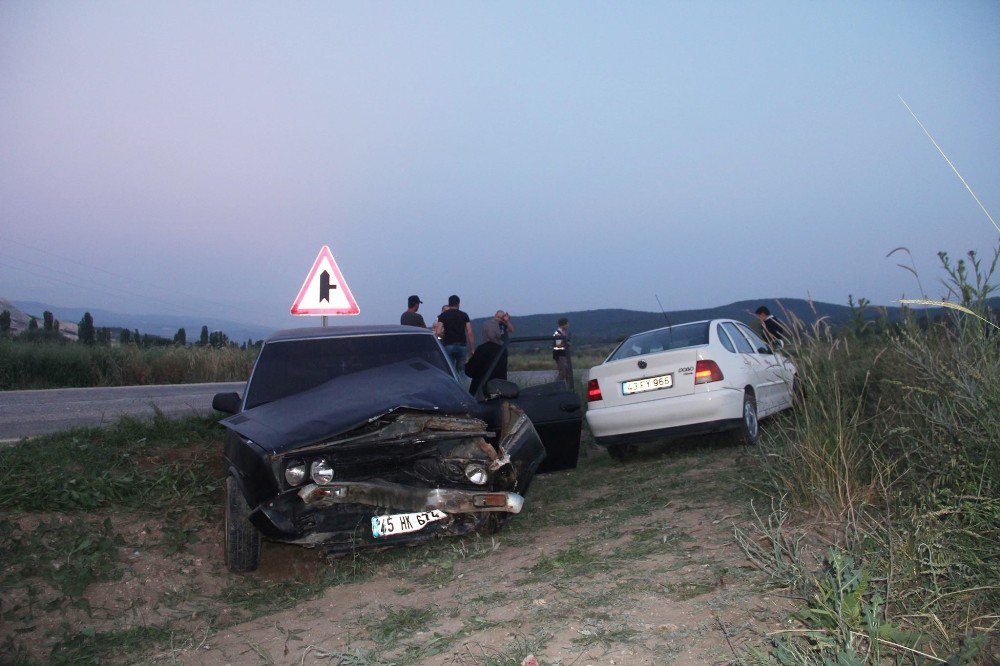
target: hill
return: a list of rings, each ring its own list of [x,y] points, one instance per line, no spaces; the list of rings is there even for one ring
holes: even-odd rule
[[[570,322],[570,329],[577,344],[611,343],[626,335],[667,325],[716,318],[732,318],[750,323],[754,321],[754,311],[761,305],[765,305],[778,317],[786,320],[793,317],[810,326],[822,317],[836,327],[842,326],[853,318],[852,310],[847,306],[790,298],[739,301],[726,305],[710,308],[665,312],[648,312],[619,309],[606,309],[549,314],[520,316],[513,318],[517,336],[550,336],[555,329],[559,318],[565,316]],[[870,307],[864,311],[865,320],[875,320],[885,315],[892,322],[900,318],[902,309],[898,307]],[[474,330],[478,335],[485,317],[473,321]]]

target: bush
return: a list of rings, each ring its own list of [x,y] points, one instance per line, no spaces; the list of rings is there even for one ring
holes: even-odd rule
[[[114,346],[53,343],[24,344],[19,338],[17,341],[0,340],[0,390],[183,383],[241,381],[248,379],[257,350],[244,351],[233,347],[218,348],[204,347],[154,347],[142,348],[131,345]]]
[[[854,654],[860,663],[895,656],[944,655],[958,663],[989,652],[991,638],[995,641],[996,609],[1000,607],[1000,563],[996,551],[1000,538],[1000,381],[1000,327],[986,303],[1000,247],[990,267],[984,267],[970,254],[970,264],[951,266],[945,254],[941,256],[949,280],[946,284],[964,313],[953,308],[933,322],[912,316],[900,326],[879,325],[864,330],[854,327],[834,336],[827,330],[797,331],[798,342],[792,349],[807,398],[766,430],[758,455],[762,493],[783,499],[775,505],[796,515],[802,532],[818,516],[835,519],[837,546],[825,556],[825,567],[790,584],[809,592],[810,608],[795,615],[807,631],[805,641],[787,637],[776,643],[774,657],[802,663],[822,663]],[[860,584],[851,589],[851,604],[830,605],[829,563],[845,563]],[[771,543],[797,543],[796,537],[774,532],[789,529],[783,515],[759,523]],[[805,562],[790,567],[785,554],[780,562],[762,564],[762,551],[747,552],[761,568],[809,572]],[[863,627],[844,609],[867,608]],[[832,628],[849,628],[843,641],[830,640]],[[753,541],[741,535],[745,548]]]

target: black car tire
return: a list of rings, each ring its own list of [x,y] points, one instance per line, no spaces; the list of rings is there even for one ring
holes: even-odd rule
[[[615,460],[623,462],[634,456],[638,450],[638,446],[631,444],[614,444],[608,446],[607,449],[610,456]]]
[[[733,437],[738,444],[745,445],[755,445],[759,442],[760,431],[756,400],[752,392],[746,391],[744,394],[740,425],[737,429],[733,431]]]
[[[228,570],[237,573],[243,573],[256,570],[259,566],[261,547],[261,534],[249,520],[250,509],[234,476],[230,475],[226,480],[225,537],[225,559]]]

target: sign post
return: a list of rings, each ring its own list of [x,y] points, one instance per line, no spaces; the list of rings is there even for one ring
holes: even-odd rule
[[[324,245],[312,266],[290,310],[292,315],[305,316],[322,316],[322,325],[327,327],[327,316],[332,315],[358,315],[360,310],[328,246]]]

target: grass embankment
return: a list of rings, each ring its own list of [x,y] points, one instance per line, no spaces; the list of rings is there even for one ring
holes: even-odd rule
[[[804,599],[797,631],[778,636],[772,654],[784,663],[880,663],[888,660],[912,663],[967,663],[997,655],[1000,597],[1000,333],[989,311],[979,306],[991,291],[992,269],[980,271],[977,263],[972,285],[964,277],[953,286],[960,303],[978,316],[959,312],[928,327],[915,325],[857,327],[836,338],[821,327],[803,331],[792,349],[806,396],[795,412],[768,429],[758,453],[760,489],[771,511],[762,515],[756,534],[740,535],[751,558],[779,584],[796,590]],[[818,535],[826,545],[818,548],[803,547]]]
[[[158,420],[148,424],[125,420],[109,430],[80,429],[0,450],[0,663],[173,663],[181,658],[218,663],[260,658],[261,663],[299,663],[307,657],[332,663],[415,665],[448,658],[450,664],[520,664],[529,652],[552,664],[562,652],[562,663],[606,663],[612,651],[635,650],[645,662],[665,663],[698,645],[717,660],[733,654],[717,627],[726,624],[736,644],[759,640],[759,633],[746,631],[746,609],[726,610],[736,600],[744,600],[754,577],[731,542],[730,519],[748,516],[749,491],[740,488],[734,457],[745,456],[721,437],[644,453],[626,466],[594,453],[576,471],[535,479],[524,510],[496,536],[442,539],[416,547],[364,553],[327,562],[306,548],[265,543],[261,571],[242,576],[228,573],[222,565],[221,430],[208,419]],[[656,616],[663,608],[679,615]]]
[[[509,356],[508,369],[512,371],[545,370],[555,370],[556,366],[552,356],[551,348],[532,350],[513,350]],[[603,362],[615,345],[588,345],[575,348],[572,353],[572,362],[575,376]]]
[[[245,381],[249,374],[258,350],[242,350],[230,347],[156,347],[142,348],[131,345],[116,346],[50,343],[22,343],[0,339],[0,390],[194,383],[202,382]]]

